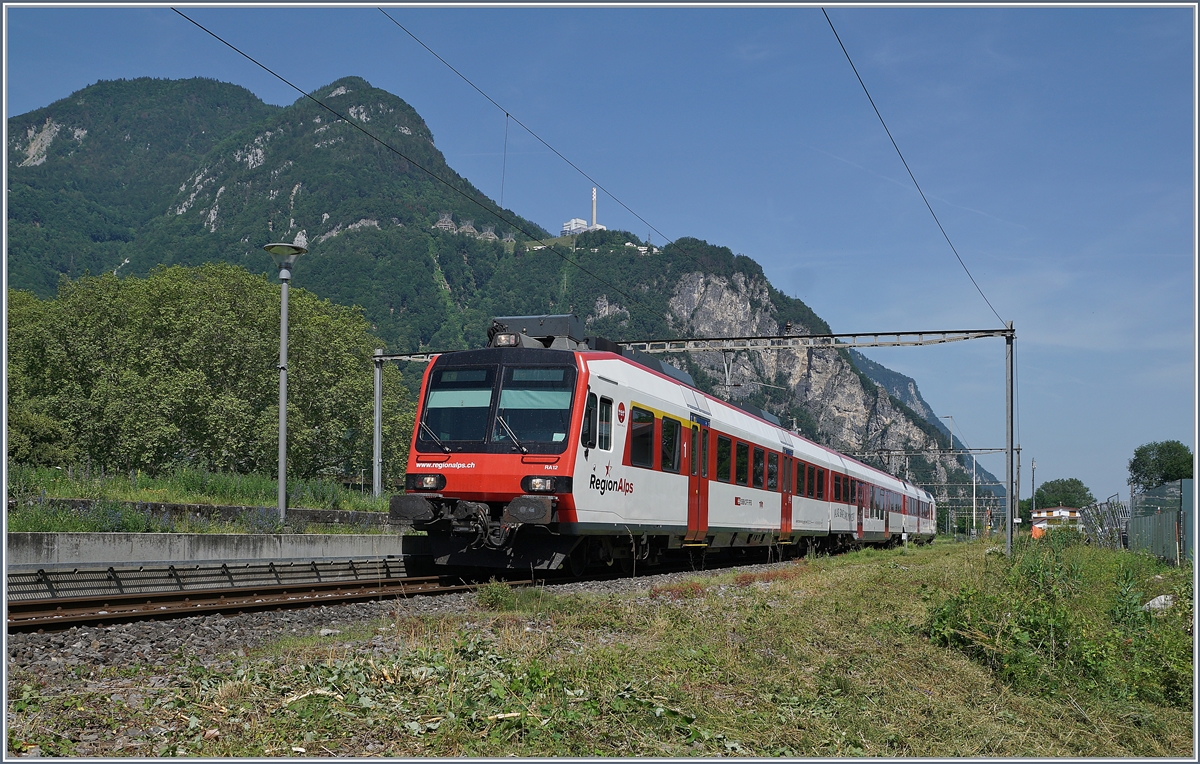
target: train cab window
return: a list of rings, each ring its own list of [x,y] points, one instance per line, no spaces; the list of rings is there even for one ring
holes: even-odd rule
[[[606,397],[601,397],[599,403],[598,432],[597,444],[599,449],[607,451],[611,451],[612,447],[612,421],[613,401]]]
[[[682,436],[682,426],[679,421],[664,416],[661,421],[661,467],[662,471],[680,472],[680,456]]]
[[[807,469],[806,494],[808,498],[814,498],[816,495],[815,491],[817,470],[814,465],[808,464]]]
[[[631,407],[630,450],[630,458],[632,466],[647,467],[653,467],[653,450],[654,416],[652,412],[636,407]]]
[[[493,401],[496,372],[496,367],[435,370],[431,376],[422,422],[418,429],[418,449],[424,451],[442,450],[437,442],[471,441],[482,444],[486,439],[489,412]]]
[[[758,488],[763,488],[764,484],[765,456],[764,450],[757,447],[753,449],[753,487]]]
[[[774,453],[769,453],[767,460],[767,488],[773,491],[778,489],[778,455]]]
[[[586,400],[580,441],[583,448],[595,448],[597,444],[598,414],[598,397],[593,393],[589,393]]]
[[[698,475],[699,459],[699,426],[693,424],[691,434],[690,465],[690,474],[694,475]]]
[[[738,442],[736,445],[736,482],[741,485],[748,485],[749,471],[749,444]]]
[[[492,442],[510,444],[513,449],[534,444],[561,444],[556,451],[561,452],[566,447],[572,410],[575,376],[574,367],[528,367],[508,366],[504,370],[495,420],[492,424]]]
[[[732,439],[722,436],[718,436],[717,440],[716,457],[716,480],[728,483],[731,479]]]
[[[825,477],[826,469],[818,469],[816,473],[816,498],[819,500],[823,500],[825,496]]]
[[[709,469],[708,465],[709,461],[709,434],[707,430],[703,432],[701,442],[701,477],[707,478]]]

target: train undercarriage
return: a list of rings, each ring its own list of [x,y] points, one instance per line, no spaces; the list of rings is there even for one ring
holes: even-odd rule
[[[862,540],[852,533],[796,534],[784,539],[770,532],[719,532],[691,542],[682,534],[595,530],[581,531],[575,524],[559,524],[551,496],[520,496],[505,504],[452,499],[436,494],[408,494],[391,498],[391,523],[427,532],[435,565],[539,571],[565,571],[577,576],[594,569],[611,569],[628,575],[640,568],[653,568],[668,559],[690,559],[697,568],[711,558],[761,558],[781,560],[820,554],[834,554],[869,546],[890,547],[904,542],[900,533],[882,539]],[[913,536],[913,543],[927,543],[932,539]]]

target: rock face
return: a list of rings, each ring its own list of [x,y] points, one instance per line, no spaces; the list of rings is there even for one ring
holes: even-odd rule
[[[922,412],[914,413],[882,387],[857,370],[846,352],[833,349],[784,349],[767,352],[694,353],[689,360],[681,357],[671,359],[680,369],[690,367],[701,386],[713,388],[711,392],[734,401],[745,401],[766,390],[765,402],[760,396],[754,403],[778,415],[785,424],[792,425],[806,413],[810,427],[799,426],[804,435],[849,454],[886,449],[920,449],[937,447],[930,425],[916,421]],[[765,278],[748,278],[740,272],[729,277],[693,272],[679,280],[669,301],[669,323],[683,336],[738,336],[783,334],[778,311]],[[951,459],[930,462],[939,482],[946,482],[947,468],[955,467]],[[792,325],[792,334],[813,334],[811,327]],[[890,466],[903,477],[903,461]],[[913,387],[915,400],[923,401]]]

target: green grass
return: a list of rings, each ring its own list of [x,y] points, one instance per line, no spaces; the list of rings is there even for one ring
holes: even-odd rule
[[[725,571],[631,596],[560,594],[540,587],[509,591],[497,582],[482,588],[479,609],[466,614],[408,617],[401,602],[390,619],[324,638],[314,635],[283,640],[223,666],[191,668],[186,678],[148,694],[137,708],[104,703],[84,683],[48,698],[23,671],[10,674],[9,752],[38,745],[43,753],[72,754],[83,731],[100,731],[102,741],[129,727],[167,726],[164,736],[116,753],[247,757],[300,755],[519,756],[1188,756],[1192,749],[1191,697],[1155,698],[1139,693],[1098,689],[1085,674],[1065,670],[1047,680],[1019,681],[970,644],[944,644],[931,624],[965,588],[999,598],[974,602],[981,618],[999,622],[1020,603],[1035,563],[1017,554],[1015,565],[980,544],[936,544],[929,547],[851,554],[777,566],[769,574]],[[1061,599],[1071,619],[1160,635],[1132,641],[1127,658],[1152,663],[1147,650],[1183,648],[1190,667],[1190,641],[1167,636],[1185,622],[1184,607],[1155,619],[1131,624],[1132,584],[1143,600],[1169,591],[1181,596],[1190,573],[1127,554],[1064,545],[1057,554],[1076,581]]]
[[[276,506],[278,482],[273,477],[261,475],[244,475],[193,469],[178,469],[163,475],[152,477],[139,473],[102,476],[52,468],[38,468],[10,465],[8,483],[9,498],[17,498],[20,505],[47,498],[107,499],[111,501],[254,506]],[[349,510],[387,512],[387,495],[375,500],[371,495],[348,489],[334,480],[292,480],[288,482],[289,506],[299,508]]]

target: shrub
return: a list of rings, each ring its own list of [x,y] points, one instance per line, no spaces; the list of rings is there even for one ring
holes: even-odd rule
[[[1190,591],[1179,585],[1179,605],[1154,618],[1142,610],[1145,585],[1162,566],[1122,552],[1096,549],[1082,545],[1080,534],[1053,532],[1049,539],[1015,542],[1011,558],[1001,560],[1002,575],[986,575],[973,586],[965,586],[944,601],[931,605],[925,629],[932,642],[957,649],[992,670],[997,677],[1019,690],[1042,694],[1090,692],[1192,709],[1192,649],[1187,623],[1191,615]]]
[[[508,584],[496,581],[494,578],[477,588],[477,600],[480,606],[490,610],[499,611],[506,611],[516,609],[516,595]]]

